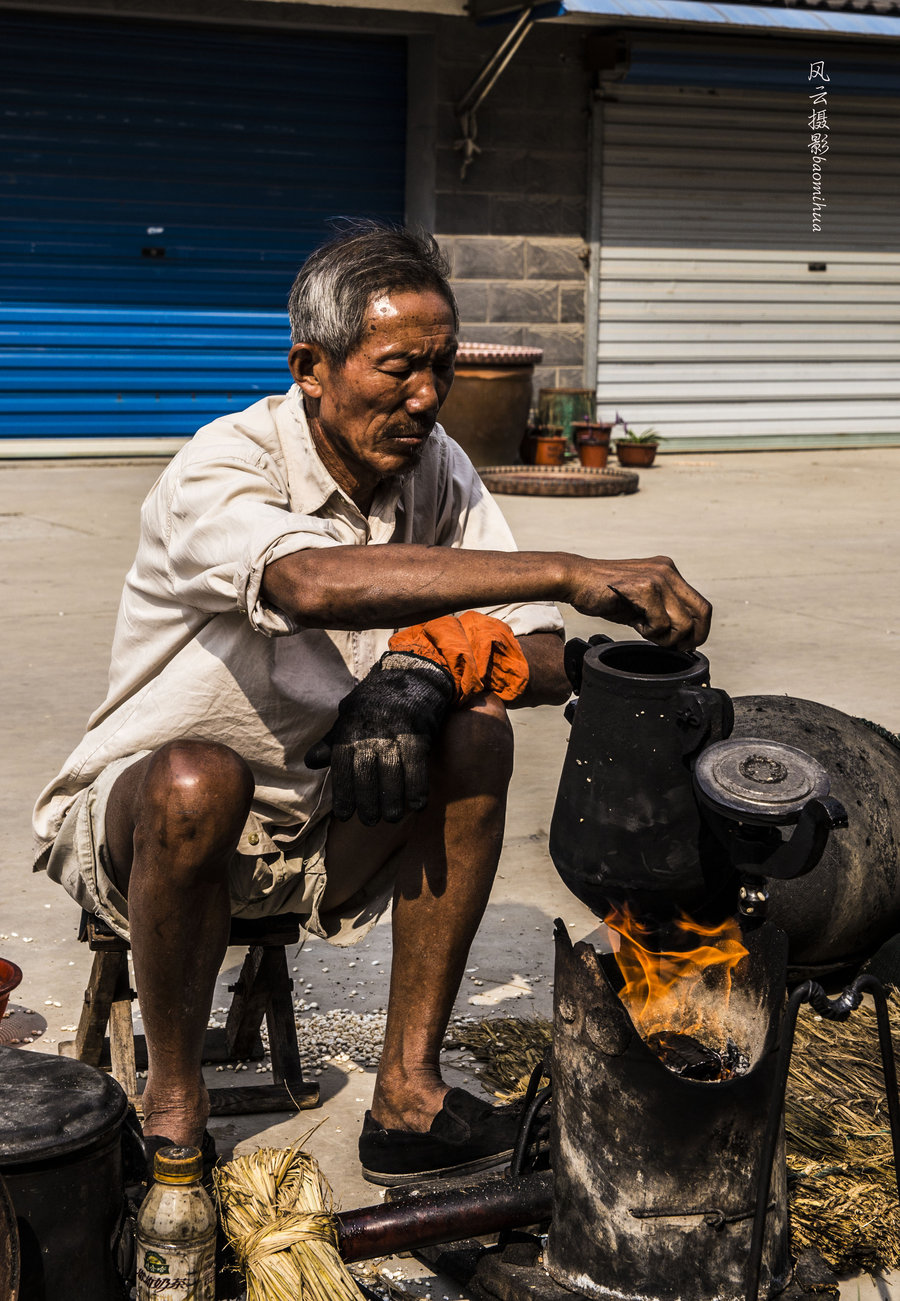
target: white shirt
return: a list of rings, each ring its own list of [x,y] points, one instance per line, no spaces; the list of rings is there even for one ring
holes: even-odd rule
[[[336,717],[338,703],[379,659],[393,630],[337,631],[298,628],[288,615],[265,602],[260,590],[266,565],[287,554],[316,547],[405,543],[510,551],[516,546],[505,520],[461,448],[437,425],[414,471],[379,484],[367,518],[333,480],[315,450],[296,385],[287,394],[265,398],[241,413],[224,416],[203,427],[168,465],[143,504],[137,557],[126,579],[113,643],[107,699],[89,720],[87,732],[58,775],[42,793],[35,808],[36,870],[45,866],[49,849],[73,800],[114,759],[149,750],[182,736],[230,745],[250,765],[256,785],[253,810],[269,824],[296,832],[331,809],[328,770],[307,770],[302,759],[309,747],[326,733]],[[484,609],[505,621],[516,635],[562,629],[559,611],[550,603],[522,603]]]

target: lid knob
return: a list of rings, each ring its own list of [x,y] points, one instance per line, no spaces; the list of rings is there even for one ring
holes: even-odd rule
[[[788,777],[788,770],[786,766],[769,755],[754,753],[746,757],[739,765],[739,772],[750,782],[761,784],[782,782]]]

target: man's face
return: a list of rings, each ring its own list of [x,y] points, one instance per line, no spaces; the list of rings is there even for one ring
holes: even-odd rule
[[[417,463],[451,385],[457,343],[451,308],[441,295],[432,291],[398,291],[375,298],[370,306],[362,342],[340,367],[320,356],[308,359],[316,351],[297,344],[291,352],[291,370],[309,400],[313,431],[320,453],[343,488],[349,487],[335,472],[335,459],[360,488],[371,488],[379,479],[408,470]]]

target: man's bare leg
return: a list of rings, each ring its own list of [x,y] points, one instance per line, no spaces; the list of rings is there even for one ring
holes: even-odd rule
[[[331,824],[327,852],[331,875],[324,906],[340,904],[356,887],[361,862],[370,872],[391,857],[396,863],[391,982],[385,1043],[376,1083],[372,1115],[383,1127],[427,1131],[447,1091],[439,1070],[440,1048],[470,947],[488,899],[502,844],[507,788],[512,769],[512,736],[503,703],[493,695],[449,717],[434,758],[428,808],[398,824],[365,828],[357,821]],[[113,787],[107,811],[107,839],[117,883],[128,894],[134,963],[148,1048],[149,1072],[144,1097],[144,1133],[199,1144],[209,1109],[199,1063],[215,982],[226,949],[230,920],[226,867],[240,837],[252,799],[252,778],[245,762],[225,746],[185,741],[172,743],[128,769]]]
[[[253,793],[253,779],[245,762],[226,746],[194,741],[176,741],[131,766],[115,783],[107,806],[106,833],[116,881],[128,896],[132,954],[148,1051],[148,1077],[143,1099],[145,1135],[164,1135],[177,1143],[200,1145],[208,1114],[208,1099],[201,1072],[202,1047],[217,976],[226,949],[230,925],[227,867],[245,824]]]
[[[432,763],[428,807],[396,827],[363,828],[357,821],[332,824],[326,852],[331,879],[326,903],[339,901],[340,864],[371,863],[377,845],[376,862],[392,857],[398,867],[393,912],[393,950],[386,1034],[371,1110],[373,1117],[383,1128],[427,1132],[448,1090],[440,1075],[439,1053],[472,941],[486,907],[502,847],[507,790],[512,771],[512,734],[503,703],[495,696],[485,696],[476,705],[450,714]]]

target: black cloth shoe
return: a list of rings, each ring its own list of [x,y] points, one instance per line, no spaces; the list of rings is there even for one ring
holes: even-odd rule
[[[359,1144],[359,1153],[364,1179],[385,1186],[396,1186],[431,1179],[460,1175],[497,1168],[509,1163],[515,1144],[522,1116],[521,1102],[495,1107],[460,1088],[452,1088],[445,1096],[441,1110],[433,1121],[428,1133],[384,1129],[366,1112]]]

